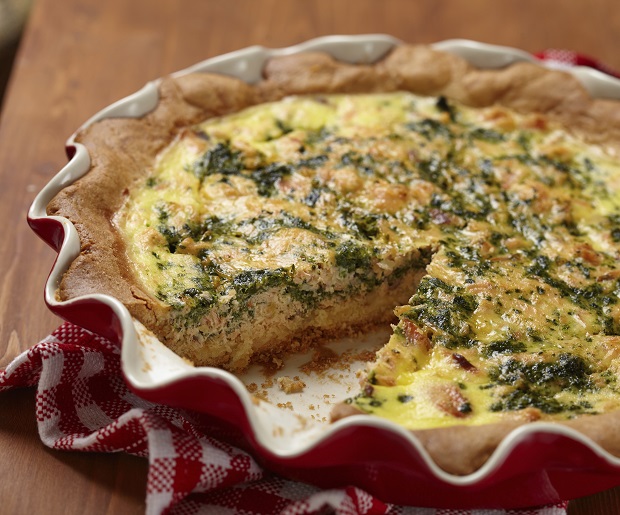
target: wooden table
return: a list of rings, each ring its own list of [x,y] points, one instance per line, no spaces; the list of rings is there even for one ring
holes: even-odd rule
[[[202,0],[179,2],[175,0],[37,0],[17,58],[0,123],[0,214],[4,221],[0,265],[3,271],[0,289],[0,367],[5,366],[21,351],[33,345],[60,323],[46,310],[41,293],[55,254],[28,229],[24,216],[35,195],[64,164],[63,140],[91,115],[108,104],[140,88],[147,81],[215,55],[251,45],[285,46],[324,34],[389,33],[408,42],[430,42],[451,38],[466,38],[518,47],[532,52],[551,47],[572,49],[595,56],[620,70],[620,54],[617,47],[620,30],[620,13],[614,0],[583,2],[576,0],[423,0],[288,0]],[[5,514],[143,513],[147,467],[145,460],[123,455],[99,455],[56,452],[43,447],[36,432],[32,388],[0,394],[0,446],[3,455],[0,470],[0,511]],[[620,488],[570,503],[570,514],[620,513]]]

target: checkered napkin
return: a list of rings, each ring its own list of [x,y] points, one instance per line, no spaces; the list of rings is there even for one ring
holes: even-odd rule
[[[548,49],[534,54],[535,57],[544,62],[551,67],[560,69],[564,69],[576,66],[584,66],[592,68],[620,79],[620,72],[608,67],[603,63],[589,56],[565,49]]]
[[[126,452],[149,459],[146,500],[147,514],[163,513],[185,515],[216,513],[256,515],[279,514],[299,515],[331,512],[350,515],[365,514],[457,515],[475,513],[470,511],[408,508],[389,505],[353,486],[344,489],[324,490],[308,485],[286,480],[266,472],[246,453],[213,437],[202,419],[189,412],[151,403],[136,396],[127,387],[120,372],[120,353],[118,347],[105,339],[69,323],[65,323],[48,337],[16,358],[0,375],[0,392],[15,387],[36,386],[36,416],[41,438],[45,445],[55,449],[100,452]],[[538,509],[510,510],[510,514],[566,515],[566,503]],[[475,510],[476,515],[500,515],[506,513],[501,510]]]
[[[246,453],[214,438],[208,428],[191,413],[148,402],[129,392],[120,372],[119,348],[106,340],[74,325],[65,323],[44,340],[19,356],[0,374],[0,391],[17,387],[36,386],[36,413],[40,436],[45,445],[55,449],[100,452],[126,452],[149,459],[146,502],[147,513],[153,515],[162,513],[184,515],[215,513],[256,515],[279,514],[299,515],[331,512],[339,514],[486,515],[565,515],[567,504],[520,510],[453,510],[404,507],[386,504],[354,486],[343,489],[325,490],[277,477],[265,471]],[[620,75],[592,58],[566,50],[551,49],[536,54],[537,58],[559,68],[581,65],[592,67],[616,77]]]

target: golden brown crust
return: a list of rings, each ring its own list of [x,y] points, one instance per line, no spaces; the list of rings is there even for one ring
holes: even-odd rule
[[[62,300],[89,293],[109,293],[123,302],[132,314],[156,332],[159,324],[165,323],[166,307],[141,288],[122,258],[124,254],[123,243],[114,230],[112,218],[124,199],[123,194],[150,169],[154,156],[171,141],[182,127],[264,101],[277,99],[289,94],[386,91],[405,90],[424,95],[444,95],[471,106],[503,105],[524,112],[539,113],[562,123],[588,140],[607,145],[615,151],[620,150],[620,103],[604,100],[593,100],[576,80],[564,72],[547,70],[530,63],[522,63],[500,70],[477,70],[458,57],[433,50],[424,46],[403,46],[397,48],[375,65],[352,65],[337,62],[327,55],[312,53],[277,58],[268,62],[264,71],[264,80],[252,86],[233,78],[206,74],[193,74],[161,81],[159,106],[141,119],[114,119],[98,122],[80,133],[77,140],[88,148],[92,161],[90,173],[61,192],[48,206],[48,214],[65,216],[75,224],[82,242],[82,251],[62,280],[58,293]],[[453,474],[468,474],[479,468],[508,433],[524,422],[511,422],[480,427],[458,427],[414,432],[440,467]],[[619,413],[607,415],[579,419],[565,424],[577,429],[614,454],[620,456],[619,439],[615,437]],[[342,404],[333,413],[335,419],[355,414],[357,409]]]
[[[328,55],[319,53],[308,53],[299,55],[289,56],[273,59],[266,64],[264,71],[265,81],[258,85],[260,89],[266,92],[267,97],[295,94],[326,93],[348,93],[378,91],[392,91],[396,89],[396,84],[392,82],[391,78],[377,66],[363,65],[355,65],[337,62]]]
[[[457,97],[460,87],[460,79],[473,70],[467,62],[453,55],[436,51],[428,47],[412,46],[403,46],[397,48],[386,57],[382,62],[378,64],[378,68],[384,71],[392,80],[395,84],[397,89],[401,89],[424,95],[450,94]]]

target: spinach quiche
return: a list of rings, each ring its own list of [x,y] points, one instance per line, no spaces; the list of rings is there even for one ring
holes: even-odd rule
[[[620,451],[612,436],[620,401],[620,160],[620,107],[615,101],[593,100],[570,75],[523,62],[500,70],[477,70],[458,57],[423,46],[402,45],[373,65],[347,65],[319,52],[279,57],[266,63],[263,80],[253,85],[222,75],[195,73],[161,80],[159,106],[140,119],[105,119],[84,129],[76,139],[89,149],[92,170],[50,202],[47,213],[70,218],[80,234],[82,251],[63,278],[58,292],[62,300],[90,293],[112,294],[166,345],[195,364],[221,367],[236,372],[257,361],[278,361],[287,353],[325,340],[392,323],[394,333],[372,362],[357,394],[335,407],[333,419],[363,412],[389,418],[418,433],[440,465],[458,474],[475,470],[512,426],[544,419],[574,425],[616,454]],[[465,459],[453,461],[452,445],[462,447],[466,437]]]

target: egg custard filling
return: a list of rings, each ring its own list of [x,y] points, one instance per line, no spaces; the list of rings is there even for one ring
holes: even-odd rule
[[[620,173],[618,162],[598,146],[587,144],[538,114],[521,114],[504,107],[469,108],[442,97],[425,97],[406,92],[387,93],[302,95],[264,103],[184,129],[159,157],[151,174],[132,190],[113,222],[125,239],[127,258],[143,287],[168,309],[173,329],[184,338],[174,343],[178,352],[198,364],[215,364],[239,371],[252,360],[311,341],[392,321],[392,310],[399,318],[388,343],[378,352],[358,393],[339,408],[386,417],[412,429],[458,424],[481,424],[512,417],[519,419],[566,419],[620,408],[618,376],[620,345]]]

